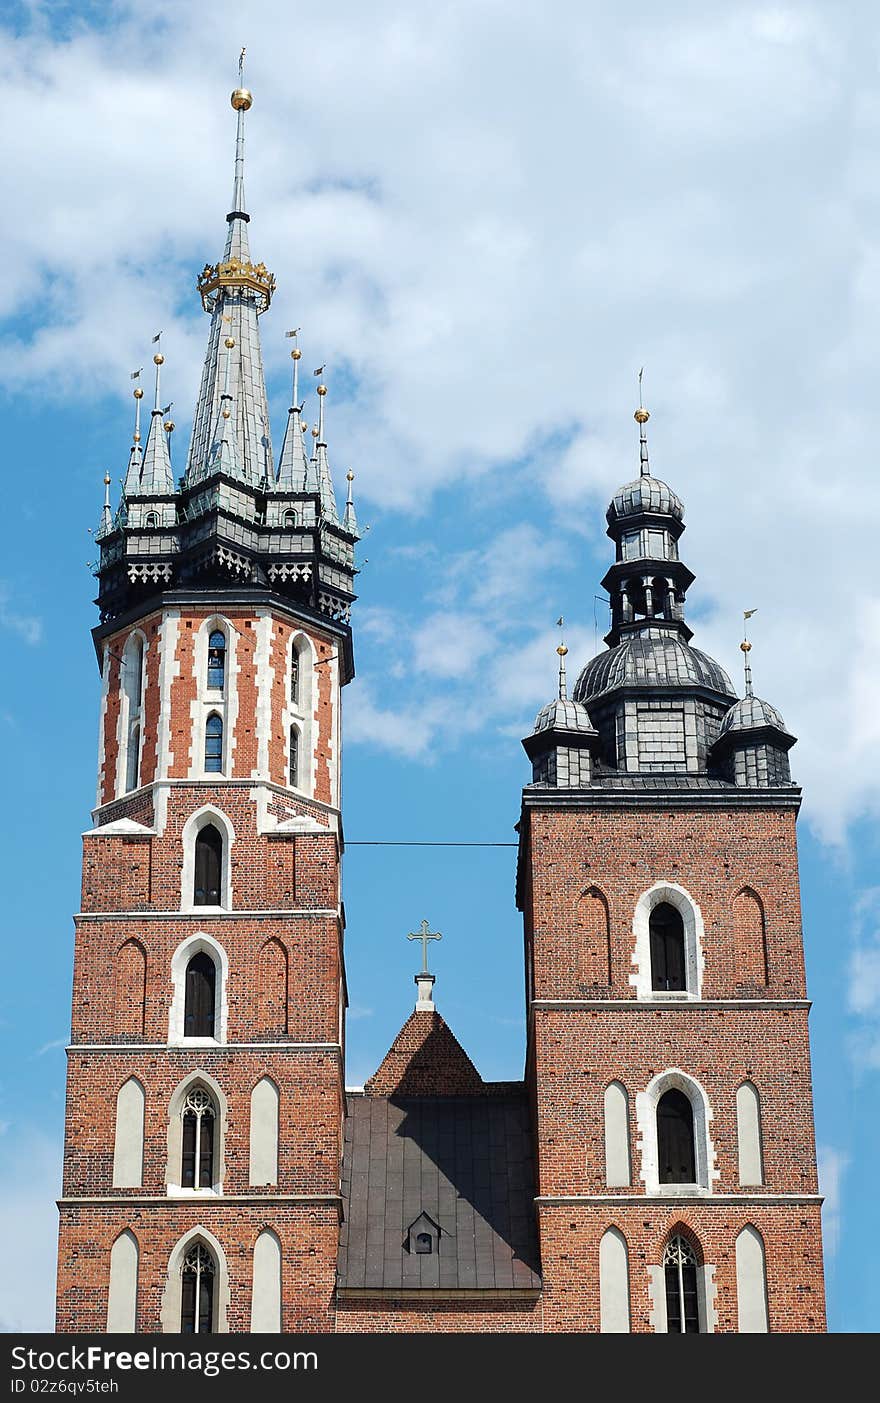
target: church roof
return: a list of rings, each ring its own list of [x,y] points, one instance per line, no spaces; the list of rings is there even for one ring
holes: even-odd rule
[[[541,1287],[534,1205],[535,1186],[529,1108],[524,1086],[514,1090],[502,1085],[497,1096],[488,1085],[483,1095],[383,1096],[349,1094],[343,1162],[343,1215],[336,1280],[341,1291],[482,1290],[497,1292],[537,1291]],[[427,1226],[433,1244],[430,1253],[415,1251],[410,1228]]]
[[[736,695],[729,677],[720,665],[701,651],[690,646],[678,637],[655,633],[648,636],[630,636],[618,645],[592,659],[583,670],[575,686],[574,697],[581,702],[588,702],[622,687],[642,687],[652,689],[703,687],[734,700]]]
[[[681,499],[666,483],[649,475],[645,474],[618,489],[608,509],[607,518],[610,523],[629,517],[646,513],[670,515],[678,521],[683,519],[684,509]]]
[[[366,1082],[365,1091],[372,1095],[420,1095],[481,1094],[485,1087],[480,1075],[443,1019],[436,1011],[415,1010],[403,1026],[376,1073]]]

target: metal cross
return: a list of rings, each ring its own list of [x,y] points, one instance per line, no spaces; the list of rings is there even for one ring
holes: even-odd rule
[[[428,942],[432,940],[438,940],[442,939],[442,933],[433,933],[429,931],[429,923],[426,918],[421,923],[419,932],[407,933],[407,940],[417,940],[422,942],[423,950],[423,968],[422,973],[428,974],[427,952]]]

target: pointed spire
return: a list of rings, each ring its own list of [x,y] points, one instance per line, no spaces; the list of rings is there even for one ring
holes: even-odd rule
[[[645,477],[650,476],[646,427],[650,414],[643,406],[642,395],[642,381],[644,366],[639,371],[638,379],[639,387],[639,407],[633,416],[639,425],[640,439],[640,476]]]
[[[239,62],[239,85],[231,95],[231,104],[237,115],[233,208],[227,216],[228,228],[223,258],[216,265],[206,264],[197,282],[203,306],[213,318],[195,413],[186,473],[187,484],[198,482],[216,468],[223,437],[217,431],[224,413],[223,395],[231,391],[235,401],[234,439],[222,453],[225,471],[233,471],[240,481],[256,486],[270,484],[274,474],[267,400],[257,317],[269,307],[275,286],[274,278],[263,263],[253,264],[249,250],[247,227],[250,217],[244,208],[244,118],[254,99],[243,85],[243,55]],[[223,355],[224,344],[228,350],[235,348],[235,356]]]
[[[315,448],[315,458],[317,467],[321,512],[325,519],[338,525],[339,519],[326,445],[324,425],[324,399],[327,393],[327,385],[319,384],[317,388],[319,399],[319,420],[317,428]]]
[[[153,358],[155,369],[155,396],[147,442],[144,454],[139,492],[144,495],[174,495],[174,483],[167,441],[162,426],[163,411],[160,405],[160,383],[161,367],[164,363],[164,355],[158,349]]]
[[[277,484],[279,489],[294,492],[317,490],[317,483],[313,487],[308,485],[309,467],[303,435],[304,429],[298,397],[298,367],[302,354],[297,344],[290,353],[293,364],[292,402],[288,412],[288,419],[279,462]],[[296,338],[299,331],[287,332],[288,337]]]
[[[110,504],[110,490],[111,478],[109,473],[105,472],[103,480],[104,484],[104,499],[98,535],[103,535],[113,529],[113,517]]]
[[[346,504],[343,521],[343,528],[354,537],[359,535],[358,525],[353,500],[353,487],[354,473],[350,469],[346,476],[348,486]]]
[[[123,489],[126,496],[136,495],[140,490],[140,485],[143,455],[141,447],[140,418],[140,410],[144,392],[138,384],[133,392],[136,407],[133,440]],[[142,372],[138,370],[132,374],[132,379],[138,378]]]
[[[559,657],[559,674],[558,695],[560,700],[567,700],[567,687],[565,661],[568,651],[564,641],[564,620],[562,616],[556,621],[560,631],[560,642],[556,650]]]
[[[230,391],[230,365],[231,357],[236,345],[235,339],[229,335],[224,340],[225,352],[224,387],[220,399],[209,457],[209,465],[212,471],[218,469],[233,477],[238,477],[235,448],[235,427],[233,421],[233,397]]]
[[[740,647],[743,653],[744,669],[745,697],[753,697],[753,690],[751,668],[749,656],[752,646],[747,637],[747,621],[757,610],[753,609],[744,612],[744,637]]]

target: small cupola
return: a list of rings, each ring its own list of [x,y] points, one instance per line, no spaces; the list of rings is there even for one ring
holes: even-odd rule
[[[435,1256],[439,1253],[442,1231],[439,1225],[430,1215],[423,1211],[408,1227],[404,1241],[404,1250],[409,1253],[421,1256]]]
[[[779,711],[771,705],[753,694],[749,654],[752,645],[745,637],[740,646],[744,656],[745,696],[734,703],[722,719],[718,738],[713,749],[713,757],[723,777],[740,786],[772,786],[791,783],[788,753],[797,739],[789,732]]]
[[[592,777],[593,753],[599,745],[599,738],[585,706],[568,698],[565,665],[567,647],[562,639],[557,649],[559,660],[558,696],[538,712],[532,732],[521,741],[533,766],[533,783],[563,788],[577,788],[589,785]],[[558,627],[563,628],[563,619],[559,618]]]

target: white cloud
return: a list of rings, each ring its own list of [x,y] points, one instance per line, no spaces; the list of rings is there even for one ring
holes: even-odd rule
[[[792,766],[806,788],[806,813],[824,838],[839,842],[853,817],[878,813],[880,622],[867,525],[880,509],[880,481],[871,464],[880,252],[877,225],[879,110],[866,52],[877,51],[878,15],[865,3],[846,21],[816,3],[704,8],[560,3],[546,26],[529,0],[409,9],[392,0],[294,14],[282,0],[259,0],[248,13],[266,42],[249,48],[248,189],[253,249],[279,276],[274,310],[263,322],[267,364],[279,375],[285,366],[284,327],[302,324],[305,352],[350,375],[351,399],[327,406],[333,462],[356,467],[359,500],[425,514],[435,487],[477,484],[499,545],[483,559],[482,597],[430,601],[471,615],[470,717],[486,686],[476,630],[483,617],[533,636],[544,604],[517,586],[537,574],[549,527],[558,553],[602,534],[604,503],[637,462],[631,417],[637,366],[645,362],[653,464],[685,498],[690,526],[682,550],[697,573],[698,642],[735,667],[739,611],[756,603],[755,681],[801,737]],[[8,389],[74,388],[82,399],[127,382],[160,325],[182,450],[207,328],[192,293],[193,272],[220,252],[231,173],[228,36],[241,18],[231,0],[217,0],[208,29],[198,7],[158,0],[149,13],[119,5],[111,28],[55,33],[49,23],[5,43],[7,101],[19,120],[5,163],[16,210],[5,229],[0,382]],[[377,679],[367,716],[376,740],[410,718],[417,730],[396,749],[423,755],[443,717],[427,722],[420,697],[396,720]],[[513,524],[495,512],[511,480],[529,482],[528,520]],[[290,82],[290,55],[308,64],[308,86]],[[128,400],[119,417],[119,443],[126,442]]]
[[[856,1019],[854,1032],[850,1040],[850,1049],[857,1067],[863,1071],[880,1070],[880,886],[863,890],[853,905],[853,947],[849,956],[847,998],[849,1009]]]
[[[843,1177],[849,1164],[849,1156],[831,1146],[819,1144],[817,1148],[818,1174],[820,1191],[825,1197],[822,1213],[824,1251],[829,1259],[836,1254],[839,1243],[841,1220],[841,1198]]]
[[[42,620],[37,616],[21,610],[14,604],[9,587],[0,582],[0,627],[18,635],[29,646],[36,646],[42,640]]]
[[[59,1038],[45,1043],[34,1052],[33,1057],[41,1057],[51,1051],[65,1047],[67,1040],[64,1038]]]

